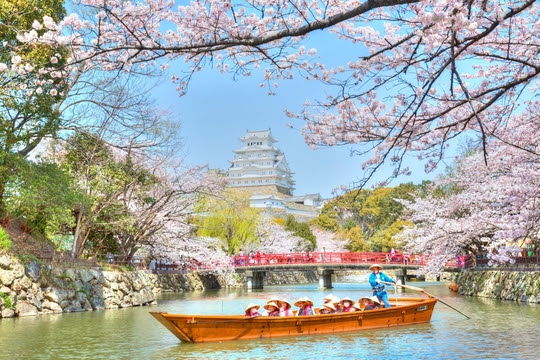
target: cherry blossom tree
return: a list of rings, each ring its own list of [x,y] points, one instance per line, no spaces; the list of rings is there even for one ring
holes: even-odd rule
[[[345,248],[347,241],[346,239],[340,239],[334,232],[322,229],[316,226],[312,226],[312,231],[315,236],[317,240],[317,246],[316,251],[321,252],[343,252],[347,251]]]
[[[461,254],[487,254],[492,264],[512,262],[526,240],[539,244],[540,224],[540,115],[538,111],[540,103],[536,101],[530,103],[527,113],[514,118],[504,135],[507,141],[490,141],[487,145],[489,151],[492,155],[492,159],[486,167],[481,149],[459,160],[452,174],[440,180],[435,185],[448,191],[447,196],[432,195],[414,202],[405,202],[410,210],[410,218],[416,225],[405,230],[401,237],[406,240],[413,251],[431,254],[429,269],[438,272],[446,262]]]
[[[191,236],[177,236],[177,234],[184,234],[185,228],[177,228],[168,224],[160,236],[159,241],[155,241],[151,246],[146,245],[141,248],[141,253],[146,254],[152,258],[161,260],[165,259],[183,267],[187,270],[209,270],[223,275],[228,284],[234,284],[234,268],[232,265],[230,256],[221,248],[221,240],[216,238]]]
[[[297,76],[326,83],[330,92],[327,97],[307,102],[301,111],[288,111],[289,116],[305,120],[304,134],[308,145],[329,146],[344,144],[359,144],[358,153],[370,153],[371,157],[364,165],[367,174],[361,185],[371,178],[374,171],[387,161],[395,165],[394,175],[409,173],[403,162],[409,152],[426,161],[426,169],[431,170],[440,162],[452,141],[464,133],[481,140],[484,162],[488,161],[488,139],[501,137],[513,114],[524,110],[518,103],[531,97],[537,89],[540,70],[538,51],[540,5],[534,0],[371,0],[367,1],[329,0],[214,0],[192,1],[180,7],[172,0],[127,1],[123,0],[78,0],[76,10],[57,25],[49,18],[37,19],[39,25],[51,30],[43,34],[27,32],[19,36],[19,40],[31,43],[60,43],[73,49],[69,64],[96,64],[106,70],[137,72],[149,67],[165,68],[178,64],[179,69],[172,79],[182,94],[194,74],[208,65],[213,65],[222,71],[245,75],[260,72],[264,79],[263,84],[273,90],[275,81]],[[317,50],[306,47],[311,35],[318,30],[328,31],[341,41],[357,44],[358,52],[345,55],[341,65],[331,67],[317,57]]]
[[[252,245],[254,251],[259,251],[262,253],[270,254],[277,253],[287,253],[301,251],[300,247],[304,239],[298,236],[293,235],[293,233],[287,230],[281,225],[277,223],[270,216],[262,216],[261,220],[257,228],[257,235],[260,243]],[[253,250],[248,248],[247,250]]]

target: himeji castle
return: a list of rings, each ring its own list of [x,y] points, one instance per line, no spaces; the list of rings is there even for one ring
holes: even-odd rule
[[[298,196],[293,196],[294,186],[293,173],[290,169],[284,153],[276,146],[277,140],[273,137],[270,129],[258,131],[247,131],[241,139],[242,146],[234,151],[234,157],[227,172],[230,187],[249,192],[251,196],[251,206],[308,218],[317,216],[323,202],[319,194],[313,194]]]

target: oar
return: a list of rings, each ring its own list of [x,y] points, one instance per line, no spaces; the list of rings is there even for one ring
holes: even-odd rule
[[[430,297],[437,299],[440,302],[447,306],[466,317],[467,319],[471,319],[470,317],[454,307],[446,302],[435,296],[429,293],[425,290],[421,288],[413,286],[398,284],[387,282],[381,281],[381,283],[388,285],[400,286],[401,287],[412,290],[421,292],[425,294]]]

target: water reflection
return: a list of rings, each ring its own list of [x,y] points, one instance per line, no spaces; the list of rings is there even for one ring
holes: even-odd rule
[[[182,344],[147,313],[151,310],[185,313],[227,314],[241,313],[245,305],[252,301],[262,303],[271,296],[280,296],[292,300],[306,295],[319,303],[326,293],[319,290],[316,284],[293,286],[268,287],[263,291],[248,292],[243,290],[199,292],[163,295],[159,306],[81,313],[0,320],[0,359],[241,359],[367,359],[371,360],[408,359],[539,359],[538,330],[540,326],[540,307],[488,299],[461,297],[451,293],[443,286],[431,283],[417,284],[428,287],[428,291],[451,303],[474,318],[469,320],[441,304],[437,305],[431,323],[404,327],[340,334],[202,344]],[[339,297],[347,295],[357,298],[370,292],[365,284],[338,283],[332,292]],[[405,292],[401,296],[417,296],[417,293]]]

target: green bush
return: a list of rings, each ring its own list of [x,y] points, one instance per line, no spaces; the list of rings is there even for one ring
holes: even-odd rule
[[[12,242],[9,236],[6,231],[2,228],[0,226],[0,250],[4,250],[5,251],[9,250],[12,246]]]
[[[3,301],[3,304],[4,308],[11,309],[14,307],[13,303],[11,299],[8,294],[4,293],[0,293],[0,297]]]
[[[317,244],[315,235],[312,232],[308,224],[299,222],[291,215],[289,215],[286,220],[285,225],[285,229],[292,232],[296,236],[303,238],[305,240],[303,246],[307,251],[312,251],[316,248]]]

